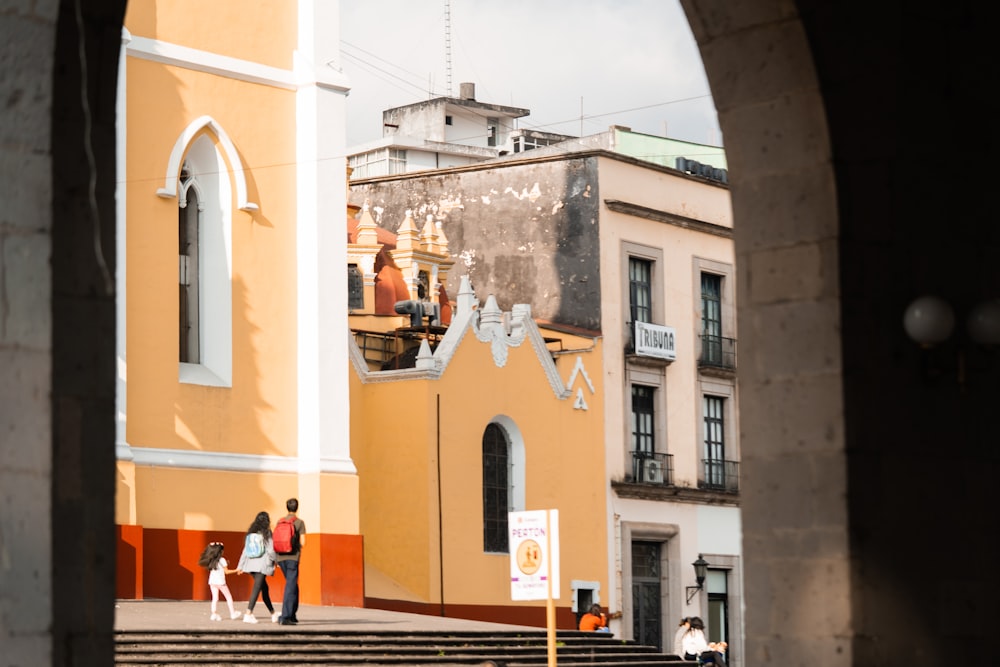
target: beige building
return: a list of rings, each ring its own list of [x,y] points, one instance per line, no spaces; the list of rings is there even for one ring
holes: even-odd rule
[[[446,290],[453,295],[466,277],[480,300],[493,295],[503,309],[525,302],[539,325],[590,337],[602,349],[600,394],[580,393],[579,400],[602,405],[602,484],[590,492],[601,496],[608,540],[587,546],[607,554],[607,577],[572,582],[574,612],[594,600],[623,616],[612,624],[617,633],[672,650],[673,631],[682,616],[702,615],[712,635],[731,641],[735,665],[739,664],[742,629],[741,527],[739,513],[739,437],[736,380],[735,277],[729,190],[721,183],[605,150],[588,150],[544,156],[553,148],[488,164],[396,177],[353,181],[350,197],[355,206],[366,202],[382,227],[392,228],[407,210],[434,219],[447,236],[454,265],[448,270]],[[699,589],[691,565],[701,555],[708,564],[707,578]]]

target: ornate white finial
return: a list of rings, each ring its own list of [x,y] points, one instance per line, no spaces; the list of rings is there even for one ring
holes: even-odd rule
[[[455,312],[453,313],[454,321],[463,321],[472,314],[478,305],[470,281],[469,276],[466,274],[461,276],[459,290],[457,295]]]
[[[435,364],[432,351],[429,346],[427,339],[426,338],[421,340],[419,351],[416,360],[416,368],[421,369],[433,369]]]

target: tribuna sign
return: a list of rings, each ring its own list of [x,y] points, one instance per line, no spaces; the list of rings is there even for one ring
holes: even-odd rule
[[[675,347],[676,335],[675,328],[636,321],[635,326],[634,338],[635,344],[635,355],[653,357],[672,361],[676,359],[676,351]]]

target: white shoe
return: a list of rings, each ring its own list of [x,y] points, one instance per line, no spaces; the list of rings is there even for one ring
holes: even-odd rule
[[[247,613],[243,615],[243,622],[256,624],[258,621],[252,613]]]
[[[210,617],[211,622],[212,621],[221,621],[221,617],[220,615],[216,613],[212,613]]]
[[[242,612],[235,612],[235,611],[231,613],[231,619],[234,620],[239,619],[242,614],[240,613]]]
[[[280,612],[276,612],[272,613],[271,618],[272,623],[277,623],[280,617]]]

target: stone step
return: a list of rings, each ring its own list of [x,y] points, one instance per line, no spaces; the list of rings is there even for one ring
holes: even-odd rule
[[[548,639],[545,631],[475,632],[389,632],[313,631],[264,626],[249,626],[244,630],[123,632],[116,632],[116,666],[183,665],[265,665],[272,667],[315,664],[377,667],[466,665],[506,667],[534,667],[548,663]],[[559,632],[556,637],[557,662],[564,667],[653,667],[686,665],[678,657],[659,653],[655,648],[601,634],[572,632]]]

